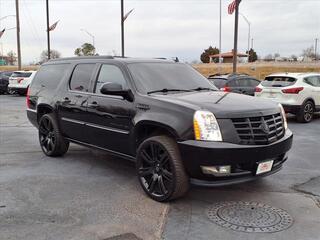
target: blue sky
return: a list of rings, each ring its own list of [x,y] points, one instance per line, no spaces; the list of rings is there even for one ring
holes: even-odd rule
[[[125,0],[125,10],[135,9],[126,22],[126,55],[137,57],[170,57],[177,56],[181,59],[187,61],[198,60],[202,50],[210,45],[219,46],[219,0]],[[316,37],[320,39],[320,0],[242,0],[240,11],[252,22],[252,35],[254,39],[254,46],[259,56],[264,56],[270,53],[279,53],[283,56],[298,55],[306,48],[312,46]],[[50,14],[51,24],[60,19],[58,27],[51,35],[52,48],[61,52],[63,57],[72,56],[75,49],[85,42],[91,42],[91,38],[79,29],[84,28],[95,35],[97,52],[101,54],[110,54],[114,51],[120,54],[120,0],[50,0]],[[22,59],[23,63],[38,61],[42,50],[46,48],[46,30],[45,0],[20,0]],[[227,7],[231,0],[223,0],[223,35],[222,48],[223,52],[231,50],[233,45],[233,31],[234,17],[227,14]],[[16,51],[16,32],[12,30],[5,33],[1,40],[5,54],[10,50]],[[240,17],[239,34],[239,50],[245,52],[247,45],[248,26],[244,20]],[[15,0],[0,0],[0,13],[1,17],[15,13]],[[11,17],[1,21],[1,28],[15,27],[15,19]]]

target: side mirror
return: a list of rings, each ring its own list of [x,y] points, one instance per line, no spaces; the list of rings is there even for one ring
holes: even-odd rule
[[[132,94],[130,90],[123,90],[123,88],[121,84],[115,83],[105,83],[101,88],[100,90],[101,94],[108,95],[118,96],[122,96],[123,98],[128,100],[131,101],[133,100]]]

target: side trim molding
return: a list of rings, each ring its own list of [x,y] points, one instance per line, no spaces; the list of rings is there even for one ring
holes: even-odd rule
[[[110,131],[114,132],[128,135],[129,133],[129,131],[107,127],[95,124],[85,122],[68,118],[62,117],[61,120],[77,124],[84,125],[90,127],[101,129],[106,131]]]

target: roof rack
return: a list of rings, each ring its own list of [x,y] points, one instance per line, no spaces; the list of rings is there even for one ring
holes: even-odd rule
[[[105,56],[88,56],[72,57],[62,58],[52,59],[48,60],[51,62],[58,61],[73,60],[77,60],[90,59],[114,59],[114,57],[112,56],[107,55]]]

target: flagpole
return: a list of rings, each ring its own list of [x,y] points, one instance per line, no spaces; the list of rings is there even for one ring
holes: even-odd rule
[[[220,15],[219,30],[219,74],[221,70],[221,61],[222,45],[222,0],[220,0]]]
[[[236,0],[235,18],[235,22],[234,37],[234,42],[233,59],[233,73],[236,73],[237,71],[237,63],[238,41],[238,29],[239,11],[239,7],[241,0]]]
[[[49,24],[50,26],[49,17],[49,3],[48,1],[50,0],[46,0],[46,7],[47,23],[47,46],[48,50],[47,48],[48,54],[48,60],[50,60],[51,56],[50,41],[50,33],[49,26],[50,28]]]
[[[122,57],[126,56],[125,55],[124,42],[124,0],[121,0],[121,47]]]
[[[19,0],[16,0],[16,22],[17,38],[17,47],[18,63],[18,70],[21,70],[22,66],[21,59],[21,51],[20,34],[20,27],[19,10]]]

